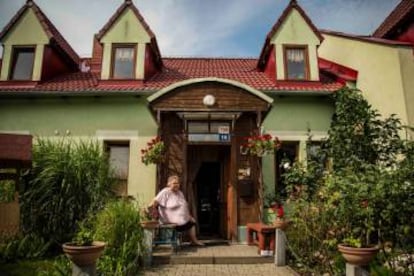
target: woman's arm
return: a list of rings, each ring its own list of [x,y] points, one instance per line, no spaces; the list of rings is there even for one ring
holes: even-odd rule
[[[152,208],[157,208],[159,204],[157,200],[156,201],[156,197],[149,203],[148,208],[154,207]]]

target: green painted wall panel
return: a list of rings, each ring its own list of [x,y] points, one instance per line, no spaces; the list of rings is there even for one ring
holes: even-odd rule
[[[275,96],[272,110],[265,119],[264,126],[266,131],[272,130],[273,131],[305,131],[309,128],[313,131],[328,131],[334,109],[333,102],[327,97],[319,97],[301,96],[295,97],[281,96],[276,98]]]
[[[38,98],[28,99],[1,99],[0,104],[0,130],[25,130],[36,135],[43,135],[47,136],[54,135],[55,129],[60,132],[70,130],[71,134],[75,136],[95,135],[96,130],[138,130],[140,136],[149,136],[156,133],[156,124],[146,105],[146,100],[142,98],[130,97],[97,97],[93,98],[77,97],[55,98],[42,99]]]
[[[331,120],[334,110],[333,101],[327,97],[317,97],[301,96],[293,97],[283,96],[274,98],[273,108],[266,118],[263,124],[266,132],[271,133],[286,133],[286,136],[294,136],[304,143],[307,139],[308,127],[314,133],[327,133],[330,126]],[[275,162],[274,155],[270,155],[263,158],[262,168],[265,190],[273,194],[275,193]],[[283,143],[284,137],[279,137]]]

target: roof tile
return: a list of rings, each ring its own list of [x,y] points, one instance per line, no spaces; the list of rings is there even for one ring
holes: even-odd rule
[[[205,78],[214,77],[228,79],[240,82],[262,91],[311,91],[333,92],[342,87],[341,83],[333,80],[324,75],[321,81],[275,81],[268,77],[265,73],[261,72],[256,69],[257,59],[241,58],[234,59],[226,58],[164,58],[164,66],[161,72],[156,74],[150,79],[146,81],[126,81],[118,80],[100,81],[98,74],[87,72],[78,72],[64,75],[49,81],[36,84],[30,87],[24,87],[16,85],[10,85],[9,82],[0,82],[0,93],[14,91],[28,92],[35,91],[39,92],[46,91],[64,92],[113,91],[152,91],[161,89],[177,82],[194,78]]]

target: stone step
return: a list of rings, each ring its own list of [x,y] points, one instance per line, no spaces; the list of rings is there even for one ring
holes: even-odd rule
[[[152,262],[154,265],[165,264],[253,264],[274,263],[274,256],[259,256],[256,246],[220,244],[206,243],[208,245],[204,247],[196,247],[185,245],[181,246],[176,253],[170,246],[158,246],[153,249]]]

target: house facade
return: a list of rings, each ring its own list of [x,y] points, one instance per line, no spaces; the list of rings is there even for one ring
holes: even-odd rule
[[[100,141],[109,154],[119,179],[118,194],[132,196],[146,203],[164,186],[169,175],[176,174],[181,177],[182,189],[190,204],[191,212],[199,219],[199,232],[235,241],[245,241],[245,224],[261,220],[264,192],[274,194],[284,190],[280,176],[282,161],[305,160],[306,156],[327,134],[334,108],[330,95],[345,85],[359,85],[359,71],[343,63],[320,57],[319,49],[324,45],[324,34],[319,31],[296,1],[292,0],[266,36],[259,58],[164,58],[159,50],[156,37],[132,1],[124,1],[109,20],[93,38],[92,58],[81,59],[34,1],[28,0],[0,34],[3,51],[0,79],[0,133],[16,133],[53,138],[67,136],[77,139],[95,139]],[[278,154],[259,157],[245,155],[240,149],[247,137],[267,133],[284,141]],[[141,162],[141,151],[154,136],[160,136],[166,146],[164,163],[147,166]],[[309,134],[313,142],[309,143]]]
[[[414,1],[408,0],[402,0],[389,15],[370,36],[359,36],[331,31],[321,31],[324,41],[319,50],[320,57],[353,69],[358,72],[356,87],[360,89],[365,97],[375,109],[385,116],[396,114],[401,120],[403,125],[414,126],[414,54],[413,50],[414,42]],[[408,138],[413,139],[413,132],[407,132]]]

